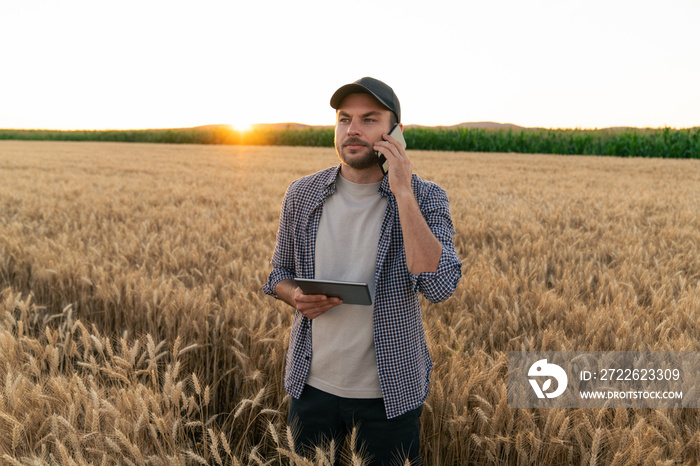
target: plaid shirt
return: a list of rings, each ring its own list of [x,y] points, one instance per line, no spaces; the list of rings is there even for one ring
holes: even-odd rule
[[[388,177],[384,178],[379,189],[380,195],[389,198],[381,229],[375,273],[376,287],[373,318],[375,347],[379,378],[388,418],[396,417],[421,405],[427,397],[432,365],[425,338],[418,296],[419,290],[430,302],[440,302],[451,296],[461,276],[461,264],[453,244],[454,230],[449,210],[449,204],[445,191],[437,185],[413,175],[412,186],[421,211],[433,233],[442,244],[442,253],[436,273],[413,274],[408,270],[396,201],[389,188]],[[280,280],[297,278],[314,278],[315,248],[316,237],[325,199],[335,192],[335,182],[340,167],[336,166],[295,181],[290,185],[283,201],[276,246],[271,263],[273,268],[263,289],[269,295],[277,297],[275,289]],[[300,397],[308,375],[312,356],[311,321],[296,311],[293,323],[287,356],[284,383],[286,391],[296,398]]]

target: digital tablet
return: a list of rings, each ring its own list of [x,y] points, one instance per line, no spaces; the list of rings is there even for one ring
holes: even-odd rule
[[[331,297],[338,297],[342,300],[344,304],[350,304],[371,305],[372,303],[368,285],[364,283],[322,280],[296,278],[295,281],[305,294],[324,295]]]

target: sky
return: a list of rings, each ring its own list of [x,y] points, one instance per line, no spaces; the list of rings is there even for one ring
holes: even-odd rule
[[[297,122],[314,125],[333,125],[335,115],[328,102],[335,89],[366,75],[389,83],[401,100],[403,124],[451,125],[463,122],[490,121],[545,128],[597,128],[621,126],[686,128],[700,125],[700,1],[694,0],[506,0],[456,1],[309,0],[288,1],[69,0],[10,0],[0,2],[0,128],[85,129],[171,128],[228,123],[240,128],[257,123]]]

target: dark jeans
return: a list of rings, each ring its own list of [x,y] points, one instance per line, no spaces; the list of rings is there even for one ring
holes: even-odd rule
[[[367,399],[353,399],[339,397],[306,385],[299,400],[292,398],[288,419],[288,424],[293,427],[296,433],[295,442],[296,452],[313,459],[315,445],[326,445],[331,438],[336,438],[336,445],[341,446],[345,436],[351,432],[354,426],[358,427],[356,448],[371,456],[368,464],[380,465],[402,464],[407,456],[413,464],[421,464],[419,453],[419,419],[422,412],[422,406],[392,419],[387,419],[383,398]],[[337,450],[336,458],[340,457]]]

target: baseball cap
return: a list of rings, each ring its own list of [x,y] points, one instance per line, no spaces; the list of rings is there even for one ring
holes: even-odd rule
[[[401,120],[401,113],[399,100],[392,88],[383,82],[374,78],[368,77],[364,77],[352,83],[340,87],[332,96],[330,102],[331,107],[337,110],[340,106],[342,102],[349,94],[356,93],[368,93],[375,97],[380,103],[395,114],[399,123]]]

